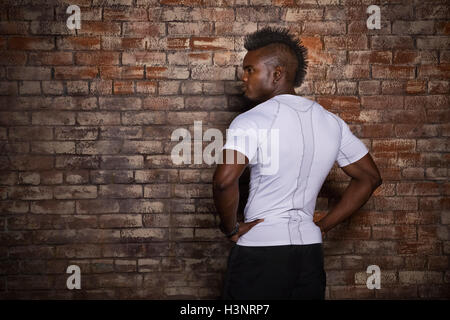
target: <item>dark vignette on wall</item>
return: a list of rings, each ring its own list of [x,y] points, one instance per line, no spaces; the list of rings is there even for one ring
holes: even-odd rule
[[[358,213],[328,233],[324,241],[328,299],[412,299],[449,298],[449,152],[450,8],[447,1],[409,0],[388,1],[342,0],[111,0],[23,1],[3,0],[0,11],[0,298],[25,299],[91,299],[98,298],[141,299],[214,298],[219,297],[230,244],[216,228],[218,221],[213,204],[211,183],[214,166],[205,164],[174,165],[169,154],[178,141],[171,141],[172,131],[184,127],[194,134],[194,121],[202,121],[203,134],[209,127],[224,131],[233,118],[250,107],[241,96],[239,79],[244,55],[243,35],[268,25],[288,27],[308,48],[310,65],[306,80],[296,93],[316,101],[345,120],[369,148],[381,171],[384,183]],[[322,218],[337,201],[349,180],[335,165],[318,196],[315,220]],[[378,265],[381,270],[381,290],[369,290],[366,285],[368,265]],[[70,30],[66,25],[68,5],[78,5],[81,10],[81,30]],[[381,7],[381,30],[367,30],[368,6],[374,4]],[[81,290],[67,290],[68,265],[78,265],[81,270]],[[242,178],[241,212],[247,195],[248,170]]]

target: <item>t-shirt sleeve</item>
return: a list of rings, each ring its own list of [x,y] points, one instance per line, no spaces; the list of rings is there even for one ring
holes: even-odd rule
[[[250,120],[240,116],[237,116],[232,122],[226,132],[226,142],[222,149],[230,149],[235,150],[243,154],[253,163],[252,159],[254,158],[257,152],[258,142],[258,130],[256,123]]]
[[[348,125],[342,119],[338,118],[341,126],[341,140],[337,158],[336,160],[340,168],[355,162],[362,158],[362,157],[368,153],[368,149],[363,142],[354,135],[351,131]]]

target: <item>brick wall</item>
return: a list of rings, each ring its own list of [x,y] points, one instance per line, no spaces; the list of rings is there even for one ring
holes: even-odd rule
[[[203,132],[210,127],[224,131],[233,118],[247,108],[239,92],[242,59],[245,54],[242,36],[266,25],[289,27],[309,49],[310,66],[306,80],[297,93],[316,101],[343,118],[370,149],[385,182],[358,213],[328,233],[324,241],[328,299],[449,298],[450,214],[448,171],[449,155],[450,8],[447,1],[415,0],[111,0],[3,0],[0,15],[0,298],[158,298],[218,298],[230,245],[218,232],[211,185],[214,164],[173,164],[170,155],[175,143],[169,138],[177,127],[193,131],[194,121],[202,121]],[[350,179],[335,165],[318,196],[316,220],[323,216],[336,202]],[[366,7],[377,3],[381,9],[381,29],[368,30]],[[381,290],[369,290],[366,285],[368,265],[378,265],[381,270]],[[81,8],[81,30],[68,29],[66,7],[75,4]],[[81,270],[81,289],[67,290],[68,265],[78,265]]]

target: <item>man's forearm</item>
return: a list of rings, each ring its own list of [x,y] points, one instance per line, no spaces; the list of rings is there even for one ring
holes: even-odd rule
[[[352,179],[342,196],[341,200],[337,204],[326,216],[316,224],[321,228],[322,232],[327,232],[338,224],[345,220],[363,206],[368,200],[377,187],[377,186],[366,180],[362,180]]]
[[[225,188],[213,187],[213,196],[215,205],[220,217],[224,230],[228,233],[232,231],[235,227],[237,220],[237,213],[239,202],[239,185],[237,182]]]

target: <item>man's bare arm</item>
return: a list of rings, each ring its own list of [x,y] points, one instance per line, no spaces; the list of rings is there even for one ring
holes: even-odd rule
[[[338,224],[346,219],[362,207],[368,200],[374,191],[381,185],[382,181],[381,176],[378,169],[369,153],[367,153],[363,158],[351,164],[341,168],[344,172],[352,178],[342,197],[335,207],[322,219],[317,224],[321,229],[322,232],[327,232]]]
[[[214,202],[220,217],[223,226],[226,232],[231,232],[235,227],[237,220],[237,213],[239,202],[239,178],[243,172],[248,163],[247,157],[237,151],[233,150],[224,149],[222,155],[223,159],[222,164],[217,165],[213,178],[213,194]],[[229,156],[232,153],[235,160],[239,159],[238,156],[245,159],[245,163],[241,164],[238,161],[227,161],[227,152]]]

